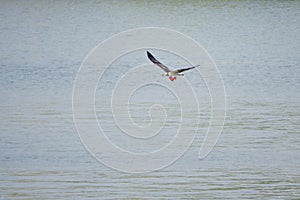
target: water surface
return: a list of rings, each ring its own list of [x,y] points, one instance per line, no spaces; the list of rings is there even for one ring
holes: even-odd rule
[[[300,26],[299,1],[226,1],[221,3],[213,1],[166,1],[163,5],[158,1],[91,1],[87,2],[67,1],[57,2],[35,1],[2,1],[0,11],[0,103],[0,199],[7,199],[146,199],[150,198],[177,199],[298,199],[300,195],[300,135],[300,55]],[[207,128],[209,112],[209,97],[202,80],[187,74],[201,98],[200,105],[202,112],[199,132],[190,148],[179,160],[170,166],[156,172],[141,174],[131,174],[115,171],[96,161],[84,148],[77,135],[72,117],[72,90],[75,77],[80,64],[89,51],[99,43],[113,34],[132,28],[154,26],[170,28],[188,35],[205,47],[217,64],[224,81],[227,97],[227,116],[223,132],[214,150],[203,160],[198,159],[198,152]],[[141,123],[147,123],[147,111],[151,102],[151,94],[138,94],[134,95],[133,116]],[[176,129],[176,99],[170,95],[165,104],[171,112],[168,126],[170,130]],[[112,70],[104,85],[104,89],[113,88],[115,78]],[[148,62],[143,51],[131,56],[138,62]],[[130,68],[131,62],[115,64],[115,70]],[[160,54],[167,62],[176,66],[181,64],[170,59],[167,54]],[[160,136],[160,140],[166,142],[174,133],[166,130],[166,137]],[[98,116],[102,118],[106,108],[96,107]],[[100,87],[96,93],[100,96],[109,94]],[[105,128],[115,130],[115,125],[107,123]],[[112,131],[112,138],[118,138],[117,131]],[[152,99],[155,103],[163,98]],[[155,146],[148,145],[150,151]]]

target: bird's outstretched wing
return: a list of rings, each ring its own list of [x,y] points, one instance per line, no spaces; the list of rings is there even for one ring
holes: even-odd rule
[[[147,55],[150,60],[151,61],[162,69],[166,72],[170,72],[169,68],[160,62],[148,51],[147,50]]]
[[[197,66],[189,67],[190,68],[177,69],[175,72],[179,73],[192,69],[197,67],[201,65],[195,65]]]

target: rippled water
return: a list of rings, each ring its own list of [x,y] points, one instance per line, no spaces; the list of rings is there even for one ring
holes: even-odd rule
[[[162,4],[158,1],[91,1],[83,3],[75,1],[48,2],[43,1],[2,1],[0,11],[0,110],[0,199],[149,199],[153,198],[172,199],[300,199],[300,101],[300,26],[299,1],[226,1],[221,3],[213,1],[167,1]],[[215,148],[204,160],[198,160],[198,153],[208,125],[209,105],[210,100],[202,81],[187,73],[201,100],[200,127],[194,142],[188,150],[178,161],[163,169],[155,172],[139,174],[122,173],[109,168],[95,160],[83,147],[76,132],[72,116],[72,91],[76,73],[84,57],[100,42],[114,34],[128,29],[147,26],[154,26],[170,28],[188,35],[205,47],[217,64],[225,84],[227,99],[227,116],[223,132]],[[140,93],[136,94],[133,99],[135,103],[132,108],[133,117],[140,123],[148,122],[146,112],[151,104],[152,95]],[[171,119],[167,125],[170,130],[175,130],[177,122],[176,102],[172,96],[166,100]],[[116,77],[112,71],[104,85],[104,89],[99,88],[97,95],[108,95],[106,89],[112,88]],[[135,65],[141,62],[148,62],[143,52],[136,52],[133,56]],[[105,117],[105,108],[100,107],[101,98],[97,98],[96,107],[98,117]],[[169,64],[180,65],[175,61],[169,60],[168,54],[161,55]],[[166,141],[174,135],[167,131],[165,137],[160,136],[160,141]],[[121,65],[125,71],[130,68],[130,61]],[[116,130],[114,126],[107,122],[106,129]],[[116,132],[112,131],[111,137],[118,142]],[[159,102],[163,98],[156,98],[154,102]],[[149,149],[156,147],[149,145]]]

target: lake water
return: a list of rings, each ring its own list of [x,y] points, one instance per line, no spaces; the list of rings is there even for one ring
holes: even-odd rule
[[[300,1],[224,1],[223,2],[211,1],[167,1],[162,3],[158,1],[90,1],[86,2],[72,1],[2,1],[0,9],[0,129],[0,199],[175,199],[300,199],[300,193],[300,17]],[[199,104],[201,111],[199,130],[191,146],[182,157],[167,167],[157,171],[146,173],[124,173],[105,166],[92,157],[81,143],[73,121],[72,102],[72,93],[77,71],[87,54],[98,44],[114,34],[137,27],[163,27],[175,30],[190,36],[204,47],[217,65],[224,82],[227,103],[226,120],[221,137],[212,152],[203,160],[198,159],[198,153],[209,122],[210,108],[210,99],[202,81],[194,77],[192,73],[186,73],[201,100]],[[159,141],[165,142],[172,138],[178,122],[175,96],[162,94],[148,87],[145,93],[138,93],[133,96],[134,103],[132,109],[133,117],[142,124],[147,117],[147,111],[152,102],[165,103],[171,113],[167,131],[160,135]],[[98,118],[104,119],[108,108],[99,106],[108,89],[113,88],[116,78],[114,71],[108,72],[107,81],[97,91],[96,109]],[[114,124],[106,123],[104,128],[111,131],[111,139],[120,145],[124,144],[120,139]],[[139,62],[149,62],[142,51],[131,55],[135,65]],[[114,66],[115,72],[131,68],[128,58],[126,63],[116,62]],[[155,54],[167,63],[179,65],[168,57],[167,53]],[[157,144],[146,146],[150,150],[155,149]],[[132,151],[146,150],[138,147]],[[192,122],[193,117],[186,118]]]

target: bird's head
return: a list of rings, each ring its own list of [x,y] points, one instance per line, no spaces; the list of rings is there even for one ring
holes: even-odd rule
[[[162,76],[168,76],[168,75],[167,71],[166,73],[162,74]]]

